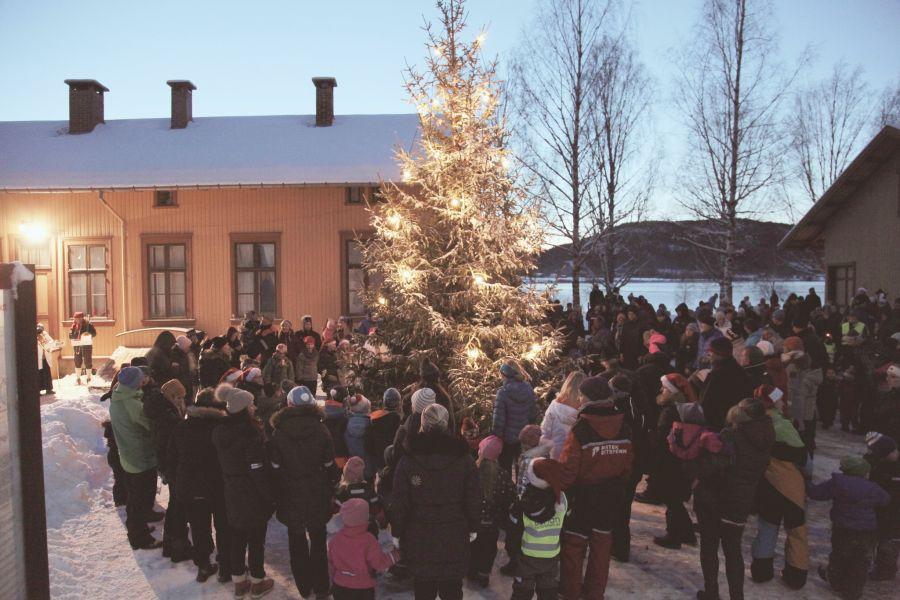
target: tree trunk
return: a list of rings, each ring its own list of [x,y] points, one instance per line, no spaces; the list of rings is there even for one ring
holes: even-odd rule
[[[612,292],[612,291],[615,286],[615,278],[616,274],[615,265],[615,253],[614,240],[611,232],[606,238],[604,242],[604,265],[605,269],[604,278],[605,278],[604,285],[607,294]]]
[[[581,266],[573,261],[572,276],[572,299],[573,307],[581,307],[580,288],[580,280]]]
[[[725,252],[723,260],[723,266],[722,279],[720,285],[720,303],[725,302],[732,304],[734,269],[734,256],[736,249],[735,245],[736,229],[736,219],[729,219],[727,226],[727,231],[725,248]]]

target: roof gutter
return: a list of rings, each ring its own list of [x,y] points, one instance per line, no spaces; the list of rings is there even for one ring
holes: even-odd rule
[[[107,186],[31,188],[0,187],[0,193],[44,194],[49,193],[84,193],[107,192],[127,192],[169,190],[239,189],[274,188],[342,187],[363,186],[379,186],[390,182],[388,179],[378,181],[335,182],[325,183],[249,183],[227,184],[189,184],[157,185],[149,186],[145,185],[137,186]]]
[[[128,307],[126,287],[126,228],[124,218],[120,215],[109,205],[104,196],[104,190],[98,190],[98,197],[101,204],[118,220],[120,227],[120,265],[119,270],[121,274],[121,280],[120,284],[121,292],[121,302],[122,306],[121,311],[123,321],[122,325],[124,330],[128,330],[129,325],[128,314]]]

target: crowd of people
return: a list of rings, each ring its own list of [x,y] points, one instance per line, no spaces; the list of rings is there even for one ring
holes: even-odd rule
[[[717,599],[720,546],[731,599],[743,598],[745,567],[741,544],[748,519],[757,520],[749,573],[757,584],[775,579],[775,551],[782,525],[786,532],[782,581],[793,590],[805,586],[810,563],[806,524],[806,500],[832,501],[832,549],[819,574],[845,598],[859,598],[867,579],[886,580],[896,577],[900,530],[900,302],[861,289],[849,307],[823,306],[816,293],[731,306],[714,297],[692,309],[681,303],[673,315],[639,297],[604,294],[595,287],[585,317],[578,308],[552,306],[547,320],[564,335],[564,351],[577,365],[547,397],[537,398],[531,381],[543,377],[524,361],[504,360],[491,420],[477,423],[454,403],[436,364],[422,362],[417,381],[385,390],[376,403],[366,398],[342,358],[375,324],[342,319],[317,332],[310,317],[302,317],[300,328],[253,314],[218,337],[192,330],[178,337],[164,331],[147,355],[122,366],[107,393],[111,413],[106,432],[116,505],[125,505],[127,538],[134,549],[159,549],[174,562],[193,560],[201,584],[215,575],[220,583],[233,582],[235,598],[261,597],[275,586],[265,571],[266,530],[273,514],[287,528],[291,571],[301,597],[374,598],[378,571],[409,582],[417,599],[461,599],[464,578],[476,586],[488,587],[502,537],[509,560],[499,572],[513,578],[513,599],[603,599],[612,560],[628,562],[631,555],[630,511],[634,501],[665,505],[665,529],[652,541],[671,552],[700,542],[701,599]],[[817,426],[831,427],[839,414],[843,429],[865,435],[866,456],[847,455],[829,480],[812,481]],[[155,510],[158,476],[170,491],[165,512]],[[340,530],[329,539],[326,526],[337,514]],[[162,540],[151,534],[162,520]],[[685,505],[692,498],[696,524]]]

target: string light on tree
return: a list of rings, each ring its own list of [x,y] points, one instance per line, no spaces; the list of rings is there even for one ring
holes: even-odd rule
[[[523,284],[525,276],[534,270],[543,242],[537,211],[506,165],[508,135],[499,109],[496,64],[483,62],[480,49],[485,39],[483,32],[473,39],[466,31],[463,0],[437,0],[440,26],[427,27],[429,55],[439,48],[440,60],[427,57],[428,72],[409,71],[406,86],[412,103],[420,108],[420,134],[415,148],[398,150],[397,157],[404,185],[384,184],[381,203],[369,205],[375,232],[363,248],[363,264],[370,280],[380,284],[364,293],[365,301],[378,315],[377,343],[390,345],[392,360],[384,362],[384,388],[417,374],[420,360],[428,358],[440,368],[459,416],[488,417],[502,379],[498,369],[505,359],[523,357],[538,339],[543,341],[529,364],[538,371],[554,359],[559,343],[558,334],[544,327],[545,298]],[[435,108],[426,114],[424,106]]]

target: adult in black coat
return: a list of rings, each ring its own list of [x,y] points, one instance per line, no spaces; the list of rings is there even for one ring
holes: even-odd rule
[[[172,348],[175,344],[175,337],[170,331],[163,331],[157,337],[152,347],[147,353],[146,357],[151,377],[160,384],[164,383],[172,379],[176,375],[173,364]]]
[[[706,587],[697,595],[699,600],[718,600],[719,547],[721,543],[725,558],[725,569],[731,598],[743,598],[744,566],[741,547],[744,526],[753,504],[757,486],[768,466],[775,437],[772,421],[761,402],[755,399],[745,399],[728,411],[728,426],[721,434],[725,446],[732,449],[732,456],[716,455],[708,458],[701,468],[697,484],[694,489],[694,507],[699,522],[701,566]]]
[[[622,364],[627,369],[634,370],[638,368],[639,364],[638,360],[641,355],[645,354],[647,350],[643,343],[643,329],[638,319],[638,308],[634,306],[629,306],[627,313],[627,318],[625,322],[622,326],[622,331],[618,341]]]
[[[176,425],[169,439],[166,464],[175,477],[171,490],[178,501],[185,507],[193,541],[193,558],[199,569],[198,580],[202,582],[217,571],[220,583],[230,581],[229,550],[230,534],[225,505],[223,479],[216,449],[212,441],[213,430],[226,418],[225,406],[215,401],[213,389],[208,388],[199,394],[195,405],[186,407],[187,418]],[[210,556],[215,548],[217,565],[210,562]],[[212,524],[216,531],[215,546],[212,537]]]
[[[173,345],[170,352],[173,371],[173,377],[180,381],[185,389],[185,398],[188,405],[193,404],[194,392],[194,381],[196,362],[191,352],[189,339],[182,348],[178,343]]]
[[[322,422],[322,414],[313,396],[305,391],[301,395],[296,387],[288,396],[288,406],[275,413],[270,420],[273,430],[271,442],[271,461],[276,474],[277,492],[277,517],[288,529],[288,536],[291,570],[300,595],[307,598],[312,590],[320,597],[329,592],[329,580],[326,543],[326,525],[330,518],[336,469],[334,465],[334,448],[330,433]]]
[[[478,472],[465,442],[447,431],[448,413],[441,405],[431,405],[422,414],[422,432],[410,439],[410,452],[401,458],[395,473],[392,496],[392,532],[404,542],[404,553],[415,581],[415,595],[417,599],[432,600],[440,593],[441,599],[462,599],[462,578],[466,575],[469,561],[469,533],[477,530],[481,514],[481,493]]]
[[[712,361],[712,368],[707,378],[701,401],[708,426],[717,432],[725,426],[725,418],[730,408],[738,404],[742,399],[752,397],[752,389],[749,377],[733,357],[733,348],[731,342],[725,338],[717,338],[710,343],[710,350]]]
[[[252,416],[253,394],[222,383],[216,390],[216,400],[225,403],[228,415],[212,433],[212,440],[216,450],[223,477],[226,510],[232,538],[230,564],[237,587],[245,588],[247,581],[247,561],[255,587],[260,582],[271,589],[271,579],[265,579],[264,559],[267,524],[273,510],[273,494],[267,462],[262,429]]]
[[[221,378],[231,367],[230,357],[227,351],[228,345],[224,337],[217,337],[212,340],[211,346],[201,352],[199,363],[199,377],[201,387],[217,387]]]

